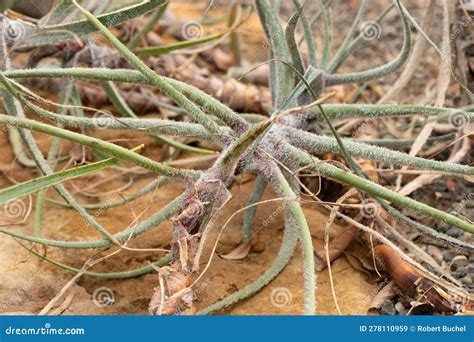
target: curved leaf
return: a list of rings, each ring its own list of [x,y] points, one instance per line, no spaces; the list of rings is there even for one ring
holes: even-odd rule
[[[97,28],[86,19],[71,22],[55,24],[50,24],[43,26],[25,26],[25,32],[24,39],[17,43],[16,48],[30,48],[63,41],[71,39],[75,35],[79,36],[97,31]],[[164,4],[166,0],[145,0],[138,3],[116,10],[97,16],[97,18],[104,26],[109,27],[116,25],[142,15]],[[57,10],[61,5],[61,14],[75,6],[71,0],[67,0],[62,2],[56,9]],[[61,18],[60,13],[52,12],[56,15]]]
[[[17,184],[6,189],[0,190],[0,204],[4,204],[10,200],[32,194],[38,191],[54,185],[59,184],[65,181],[83,176],[109,167],[115,165],[119,162],[119,158],[109,158],[104,160],[97,162],[69,169],[44,176],[25,182]],[[132,150],[135,151],[142,148],[141,146]]]

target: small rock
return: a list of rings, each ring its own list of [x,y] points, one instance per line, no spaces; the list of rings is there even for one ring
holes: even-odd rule
[[[428,254],[430,254],[433,258],[439,262],[441,262],[443,259],[443,255],[440,250],[440,249],[434,246],[430,245],[428,245],[426,250]]]
[[[395,308],[398,313],[402,313],[402,312],[406,311],[405,307],[401,302],[397,302],[395,305]]]
[[[471,278],[466,276],[467,277],[465,277],[459,280],[463,283],[467,285],[471,285],[473,283]]]
[[[453,259],[453,265],[456,265],[456,268],[459,268],[464,267],[468,265],[468,261],[466,257],[462,256],[458,256]]]
[[[265,249],[266,247],[264,241],[258,240],[253,243],[252,244],[252,250],[257,253],[262,253]]]
[[[441,232],[446,233],[446,231],[448,228],[449,227],[445,224],[440,224],[436,225],[436,230],[440,231]]]
[[[448,250],[445,250],[442,252],[444,260],[449,261],[451,261],[454,257],[454,253],[452,253],[452,252]]]
[[[381,309],[381,314],[384,315],[388,315],[392,316],[396,315],[396,311],[397,312],[393,303],[391,300],[386,300],[382,306]]]
[[[446,233],[446,234],[454,237],[458,237],[461,233],[461,230],[457,228],[450,228]]]

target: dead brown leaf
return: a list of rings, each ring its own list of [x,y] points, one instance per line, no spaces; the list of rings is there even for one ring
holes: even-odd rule
[[[394,281],[392,280],[381,289],[375,296],[370,304],[369,308],[368,313],[376,313],[373,311],[380,309],[385,301],[390,299],[394,297],[395,296]]]
[[[367,267],[369,263],[365,263],[362,258],[361,258],[351,253],[349,253],[345,252],[344,255],[350,264],[353,268],[370,276],[373,269],[374,268],[370,269]]]
[[[345,230],[339,235],[332,240],[329,245],[329,258],[331,262],[339,257],[344,251],[353,239],[357,232],[357,228],[352,226]],[[324,250],[315,253],[316,258],[315,261],[316,270],[320,271],[324,270],[327,266],[326,258],[326,254]]]
[[[248,241],[239,245],[233,250],[227,254],[219,255],[222,258],[228,260],[239,260],[243,259],[247,256],[250,251],[251,247],[251,243],[252,242]]]

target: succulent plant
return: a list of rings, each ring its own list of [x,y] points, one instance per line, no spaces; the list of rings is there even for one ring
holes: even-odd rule
[[[207,314],[254,294],[276,277],[288,263],[298,243],[302,246],[304,261],[305,314],[315,314],[316,276],[312,240],[301,204],[298,171],[303,170],[345,184],[358,190],[362,198],[371,198],[400,223],[444,242],[472,252],[473,246],[408,218],[398,209],[406,208],[468,232],[474,232],[474,224],[463,219],[400,194],[372,181],[354,158],[358,157],[400,166],[458,175],[474,176],[474,167],[418,157],[370,142],[341,137],[332,125],[336,119],[375,119],[396,116],[422,115],[448,121],[456,116],[467,122],[474,117],[470,110],[418,105],[347,104],[328,104],[328,86],[376,80],[397,71],[409,58],[412,44],[411,25],[420,33],[424,33],[400,0],[395,0],[372,24],[375,29],[390,11],[397,9],[403,28],[403,43],[399,55],[387,64],[367,70],[348,73],[337,73],[342,64],[364,41],[366,31],[357,33],[367,8],[367,0],[362,0],[358,13],[340,48],[333,54],[327,6],[319,0],[319,18],[323,28],[321,49],[316,48],[310,18],[298,0],[293,1],[295,11],[284,29],[280,23],[277,6],[272,6],[268,0],[255,0],[255,6],[270,47],[269,57],[271,104],[269,117],[257,115],[251,120],[194,86],[157,74],[140,56],[156,55],[212,41],[227,35],[217,35],[144,52],[136,49],[141,37],[149,32],[160,18],[166,5],[164,0],[153,0],[98,15],[91,14],[75,1],[61,1],[38,25],[3,18],[3,70],[0,74],[4,106],[8,114],[0,114],[0,122],[8,128],[13,147],[24,146],[33,159],[23,156],[22,161],[37,168],[45,175],[0,191],[0,205],[27,195],[36,194],[35,235],[27,236],[7,227],[0,229],[2,233],[42,245],[76,249],[102,248],[121,245],[128,240],[153,229],[167,219],[173,218],[172,252],[151,265],[121,273],[101,273],[86,271],[83,275],[104,278],[128,278],[159,270],[163,288],[155,294],[150,305],[151,314],[194,314],[192,286],[199,271],[199,259],[203,245],[221,209],[231,196],[229,191],[240,175],[257,174],[244,222],[244,240],[251,239],[253,217],[266,187],[271,186],[285,208],[285,231],[280,251],[273,262],[260,278],[246,287],[196,314]],[[132,196],[110,203],[108,207],[124,205],[170,182],[184,182],[187,186],[186,191],[150,217],[113,236],[87,211],[101,205],[80,205],[62,182],[101,170],[125,161],[155,172],[158,178]],[[75,40],[84,41],[99,32],[131,67],[123,69],[104,66],[21,69],[12,69],[7,52]],[[67,127],[102,128],[149,134],[163,144],[192,153],[214,153],[203,148],[188,146],[169,137],[188,137],[216,143],[221,147],[218,158],[205,170],[180,169],[165,165],[140,154],[141,147],[131,150],[109,142],[67,129]],[[104,237],[98,240],[74,242],[46,239],[41,236],[41,223],[46,189],[53,186],[64,200],[64,205],[74,209]],[[174,101],[180,111],[191,118],[192,122],[137,117],[116,88],[119,82],[153,87]],[[54,171],[52,166],[57,156],[57,139],[46,159],[40,151],[31,131],[40,132],[84,146],[108,157],[99,161],[62,171]],[[99,116],[67,115],[68,109],[91,111],[70,100],[77,99],[73,82],[78,79],[100,81],[117,111],[125,117],[115,117],[98,109]],[[37,103],[49,102],[17,81],[26,78],[63,78],[66,82],[56,111],[45,109]],[[149,24],[126,45],[107,29],[151,11],[155,11]],[[346,162],[346,166],[319,159],[315,156],[325,152],[336,153]],[[295,34],[298,22],[302,22],[307,51],[307,59]],[[8,39],[7,25],[20,28],[21,39]],[[51,259],[32,249],[31,252],[61,267],[76,272],[80,271]],[[30,110],[54,125],[25,117],[24,110]],[[61,23],[66,13],[78,9],[74,22]],[[381,141],[380,145],[393,146],[394,141]]]

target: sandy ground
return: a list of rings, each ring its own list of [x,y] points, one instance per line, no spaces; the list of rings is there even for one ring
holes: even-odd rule
[[[219,243],[210,267],[195,288],[199,310],[236,291],[257,278],[272,261],[279,249],[282,236],[283,222],[278,203],[268,203],[258,208],[254,229],[259,232],[254,236],[250,253],[243,260],[226,260],[218,256],[226,253],[238,246],[241,238],[243,215],[238,213],[227,227]],[[37,313],[73,278],[73,273],[59,268],[31,254],[14,239],[2,234],[0,240],[0,309],[2,313],[17,312]],[[64,314],[147,314],[148,302],[159,280],[156,272],[139,277],[125,280],[105,280],[83,276],[66,293],[58,303],[62,304],[67,297],[73,294],[72,300],[56,312],[64,310]],[[302,312],[303,296],[303,261],[299,247],[291,262],[277,278],[256,295],[235,305],[220,313],[236,315],[259,314],[298,314]],[[341,257],[332,265],[336,292],[341,311],[345,314],[365,314],[371,300],[377,291],[376,285],[366,281],[366,275],[352,268],[345,258]],[[143,220],[178,195],[184,188],[180,185],[169,185],[126,206],[100,211],[90,210],[110,232],[118,232],[124,229],[133,221],[133,217],[143,212]],[[100,236],[72,210],[47,204],[43,230],[44,237],[67,241],[94,239]],[[123,271],[143,266],[161,256],[162,252],[122,251],[90,269],[100,272]],[[172,224],[168,221],[151,231],[129,242],[128,246],[138,248],[169,248]],[[318,211],[317,206],[307,204],[305,210],[316,250],[322,249],[324,229],[328,214]],[[98,252],[90,250],[67,250],[56,248],[47,248],[48,257],[78,268],[82,267],[89,257]],[[327,271],[318,272],[317,300],[318,304],[318,314],[336,314]],[[221,226],[231,214],[244,206],[253,184],[251,179],[233,190],[233,197],[218,220],[217,228]],[[96,198],[77,196],[82,203],[106,202],[117,198],[114,190],[127,183],[127,175],[105,183],[92,191],[100,195]],[[97,174],[66,183],[69,190],[83,189],[88,185],[105,179],[118,172],[108,170]],[[0,142],[2,151],[0,162],[6,174],[10,174],[13,158],[3,133]],[[93,293],[103,287],[113,294],[115,304],[104,307],[94,304]],[[136,176],[133,186],[123,191],[124,196],[132,193],[152,180],[152,175]],[[33,234],[33,214],[29,214],[23,224],[8,228],[26,234]],[[17,180],[23,180],[33,173],[27,169],[19,170],[17,165],[13,173]],[[202,262],[203,266],[207,261],[216,235],[209,240]],[[272,305],[272,295],[284,291],[283,303]],[[9,218],[0,210],[0,222],[8,222]],[[263,225],[264,219],[274,217],[267,226]],[[56,197],[55,191],[50,189],[49,196]],[[333,226],[334,233],[344,228]],[[3,177],[1,187],[8,185]],[[23,203],[28,207],[28,198],[24,198]],[[48,141],[41,139],[45,148]],[[267,192],[266,199],[272,195]],[[111,250],[103,252],[109,254]]]

